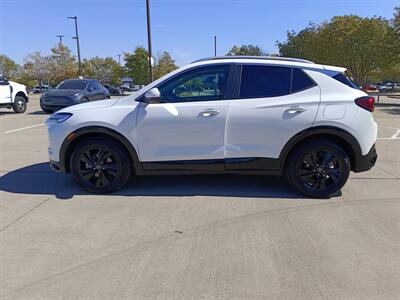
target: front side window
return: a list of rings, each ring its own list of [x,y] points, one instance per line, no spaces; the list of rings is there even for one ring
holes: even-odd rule
[[[240,92],[240,98],[252,98],[275,97],[282,96],[290,94],[291,75],[292,69],[288,67],[272,66],[246,65],[242,67],[242,72]]]
[[[221,100],[224,99],[225,95],[227,80],[229,69],[229,65],[215,65],[215,66],[199,68],[194,70],[190,70],[162,84],[158,87],[160,91],[161,96],[160,98],[161,102],[182,102],[205,101]]]

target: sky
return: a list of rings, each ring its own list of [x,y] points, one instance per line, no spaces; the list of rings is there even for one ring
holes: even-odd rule
[[[354,14],[365,17],[380,16],[391,19],[395,5],[400,7],[400,1],[374,0],[229,0],[150,0],[151,10],[153,53],[164,51],[169,51],[180,67],[197,59],[214,55],[214,35],[217,35],[217,55],[225,55],[233,45],[246,44],[257,44],[269,53],[277,53],[276,41],[285,41],[287,31],[304,29],[311,21],[317,24],[330,19],[334,16]],[[50,53],[50,49],[59,43],[56,35],[64,35],[63,42],[76,54],[75,30],[73,20],[67,19],[68,16],[78,16],[79,33],[82,58],[110,56],[118,60],[118,54],[132,52],[136,46],[147,46],[146,15],[146,0],[0,0],[0,54],[5,54],[18,63],[23,63],[26,56],[34,51],[39,51],[45,55]]]

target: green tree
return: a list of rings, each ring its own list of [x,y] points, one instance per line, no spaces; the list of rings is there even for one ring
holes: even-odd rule
[[[250,45],[233,46],[232,49],[225,55],[232,56],[266,56],[267,54],[259,47],[255,45],[250,44]]]
[[[136,47],[136,48],[133,54],[128,53],[124,53],[125,61],[125,66],[127,70],[127,75],[133,78],[135,84],[143,84],[147,85],[150,81],[148,61],[148,53],[144,47]]]
[[[19,68],[18,64],[14,61],[5,55],[0,55],[0,73],[8,79],[14,79],[17,77]]]
[[[285,56],[309,59],[319,63],[345,66],[348,69],[349,73],[358,84],[362,84],[368,81],[372,73],[378,70],[382,71],[390,69],[397,60],[399,54],[400,48],[395,46],[397,42],[394,28],[388,20],[376,17],[372,18],[364,18],[353,16],[341,16],[332,18],[330,21],[317,26],[312,24],[298,33],[292,32],[288,32],[286,41],[278,44],[280,55]]]
[[[104,82],[111,83],[117,85],[121,84],[121,78],[125,72],[122,67],[117,61],[110,57],[104,58],[95,57],[93,58],[84,60],[82,66],[84,76],[87,77],[99,80],[100,82]]]
[[[177,69],[175,62],[167,51],[165,51],[161,54],[159,54],[155,65],[154,70],[155,79],[161,78],[163,76]]]
[[[57,44],[59,45],[51,49],[50,62],[48,63],[48,67],[51,67],[55,75],[54,79],[56,82],[60,82],[66,79],[74,78],[78,76],[78,68],[76,58],[68,47],[62,44]]]

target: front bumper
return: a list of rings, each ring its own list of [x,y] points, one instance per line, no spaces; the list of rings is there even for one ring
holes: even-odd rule
[[[355,166],[353,171],[357,173],[367,171],[371,169],[375,164],[378,156],[376,151],[375,144],[374,144],[370,150],[369,153],[363,156],[361,155],[355,158]]]
[[[51,98],[41,98],[40,101],[40,105],[42,109],[50,109],[57,110],[74,105],[81,103],[79,98],[71,97],[53,97]]]

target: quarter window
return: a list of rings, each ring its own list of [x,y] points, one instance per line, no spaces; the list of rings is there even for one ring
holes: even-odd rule
[[[158,87],[161,95],[160,100],[163,102],[183,102],[219,100],[224,99],[225,95],[227,80],[229,69],[229,65],[217,65],[210,67],[198,68],[194,70],[190,70],[162,84]]]
[[[300,69],[295,68],[293,69],[292,86],[292,93],[298,92],[312,87],[315,85],[314,81],[306,74]]]
[[[286,95],[290,94],[290,86],[292,69],[287,67],[273,66],[266,66],[246,65],[248,66],[243,66],[242,71],[240,95],[241,98],[251,98],[274,97]]]

